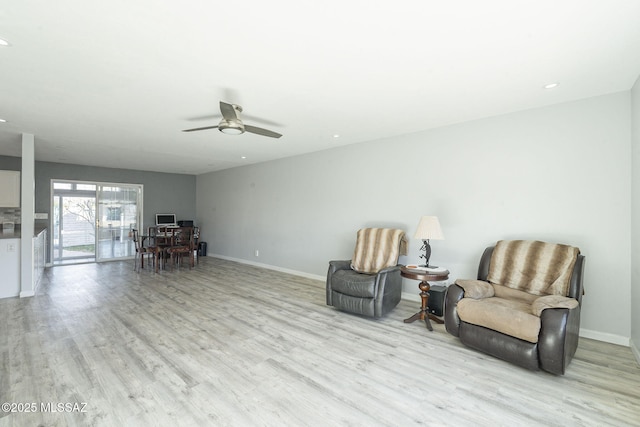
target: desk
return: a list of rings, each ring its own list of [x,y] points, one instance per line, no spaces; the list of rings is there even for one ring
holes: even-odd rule
[[[415,280],[420,280],[420,284],[418,286],[421,291],[421,310],[409,318],[404,320],[405,323],[411,323],[417,320],[424,320],[429,331],[434,331],[429,319],[431,319],[440,324],[444,323],[443,321],[432,314],[428,312],[428,306],[429,290],[431,286],[427,281],[442,281],[448,279],[449,272],[447,269],[443,272],[431,273],[426,271],[416,270],[411,270],[402,265],[401,270],[401,276]]]

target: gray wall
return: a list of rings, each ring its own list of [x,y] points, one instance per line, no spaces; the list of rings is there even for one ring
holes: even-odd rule
[[[4,156],[0,155],[0,170],[11,170],[20,171],[21,169],[21,158],[16,157]]]
[[[178,219],[196,219],[196,177],[192,175],[151,172],[56,163],[35,161],[35,210],[39,213],[50,213],[51,200],[50,195],[51,179],[142,184],[144,185],[143,196],[143,220],[145,228],[155,224],[155,213],[175,213]],[[0,169],[13,170],[21,170],[21,159],[16,157],[0,156]],[[40,224],[49,226],[49,222],[37,220]]]
[[[640,76],[634,86],[631,93],[632,101],[632,168],[633,172],[632,191],[632,252],[631,256],[632,272],[632,286],[631,305],[632,309],[631,338],[631,345],[637,358],[640,362]]]
[[[451,278],[474,278],[483,248],[501,239],[536,239],[578,245],[587,259],[582,325],[583,335],[628,345],[631,325],[630,284],[631,163],[629,159],[631,142],[630,91],[454,125],[424,132],[328,150],[311,154],[197,176],[198,218],[211,253],[248,262],[261,263],[323,277],[330,259],[350,259],[357,229],[367,226],[398,226],[412,237],[421,215],[438,215],[446,241],[432,241],[432,261],[451,270]],[[410,255],[400,262],[418,262],[420,242],[411,238]],[[417,295],[417,283],[406,280],[403,290]]]
[[[195,185],[196,179],[195,175],[173,174],[119,169],[45,162],[36,162],[35,171],[36,186],[35,203],[36,212],[45,212],[49,213],[51,201],[50,196],[51,179],[81,180],[101,182],[144,184],[143,219],[145,227],[155,224],[155,213],[175,213],[178,219],[195,219],[196,213]]]

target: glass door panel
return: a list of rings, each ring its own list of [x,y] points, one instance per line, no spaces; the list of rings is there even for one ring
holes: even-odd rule
[[[140,211],[139,206],[142,193],[142,185],[116,184],[98,185],[97,197],[98,201],[98,217],[96,234],[97,238],[97,261],[103,261],[121,258],[129,258],[135,256],[135,248],[129,236],[130,229],[139,228]]]
[[[88,262],[95,260],[95,197],[87,196],[75,196],[68,194],[54,194],[53,207],[53,263]]]

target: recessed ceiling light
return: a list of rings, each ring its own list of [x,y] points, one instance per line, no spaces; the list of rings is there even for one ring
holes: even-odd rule
[[[335,134],[334,133],[333,138],[338,138],[341,136],[339,134]]]
[[[551,89],[555,88],[559,86],[559,83],[555,82],[554,83],[550,83],[545,85],[543,88],[546,89]]]
[[[0,123],[6,123],[6,120],[1,118],[0,119]]]
[[[241,159],[246,159],[246,156],[241,156]]]
[[[8,46],[10,45],[9,42],[1,38],[0,39],[0,46]]]

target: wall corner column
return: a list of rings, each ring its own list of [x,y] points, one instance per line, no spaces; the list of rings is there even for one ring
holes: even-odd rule
[[[22,136],[22,162],[21,185],[21,273],[21,288],[20,297],[27,297],[35,295],[34,282],[34,261],[33,246],[35,211],[35,148],[34,135],[24,133]]]

